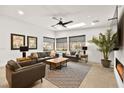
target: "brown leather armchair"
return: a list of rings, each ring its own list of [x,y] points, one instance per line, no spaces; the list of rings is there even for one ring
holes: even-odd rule
[[[12,59],[10,62],[9,60],[6,66],[6,78],[8,82],[9,86],[9,87],[16,88],[21,88],[28,87],[34,83],[36,81],[41,79],[41,83],[42,81],[42,79],[45,75],[45,69],[46,65],[43,63],[37,63],[32,65],[21,67],[22,66],[18,64],[20,63],[14,62]]]

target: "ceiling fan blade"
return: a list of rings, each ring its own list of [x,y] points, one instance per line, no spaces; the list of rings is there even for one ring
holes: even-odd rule
[[[62,24],[64,24],[65,25],[73,22],[74,21],[69,21]]]
[[[58,22],[57,24],[50,26],[52,27],[56,27],[54,26],[58,25]]]
[[[55,17],[53,17],[51,18],[59,21],[61,21]]]
[[[57,25],[53,25],[50,27],[55,27]]]
[[[63,25],[62,26],[66,28],[68,26]]]

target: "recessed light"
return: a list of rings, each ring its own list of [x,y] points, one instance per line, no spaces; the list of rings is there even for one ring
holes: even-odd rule
[[[79,27],[87,25],[86,24],[82,22],[82,23],[75,24],[67,27],[68,28],[74,28]]]
[[[92,21],[91,25],[95,25],[94,21],[93,23]]]
[[[89,19],[91,16],[88,16]]]
[[[20,15],[24,15],[24,12],[22,10],[18,10],[18,12]]]

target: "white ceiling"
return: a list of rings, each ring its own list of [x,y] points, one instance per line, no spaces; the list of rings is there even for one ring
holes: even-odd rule
[[[89,5],[62,5],[64,6],[56,5],[23,5],[19,5],[13,6],[15,5],[3,6],[1,4],[0,9],[0,15],[3,15],[12,17],[17,19],[20,20],[37,25],[53,31],[58,31],[58,29],[52,28],[51,25],[53,25],[57,23],[58,21],[52,19],[52,17],[56,17],[58,18],[62,17],[64,22],[72,20],[75,21],[67,26],[77,24],[83,22],[87,25],[81,27],[79,28],[83,28],[92,27],[91,22],[95,20],[99,20],[101,22],[99,22],[93,27],[98,26],[102,26],[107,24],[107,19],[113,17],[115,9],[116,6],[112,5],[107,6],[107,5]],[[24,15],[20,15],[18,14],[18,10],[20,10],[24,12]],[[64,29],[62,30],[66,30],[68,29]]]

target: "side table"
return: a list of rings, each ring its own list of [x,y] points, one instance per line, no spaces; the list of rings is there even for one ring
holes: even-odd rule
[[[80,59],[81,57],[81,61],[85,61],[87,64],[88,60],[88,55],[81,55]]]
[[[16,61],[19,62],[23,62],[32,61],[32,59],[28,57],[24,57],[20,58],[16,58]]]

